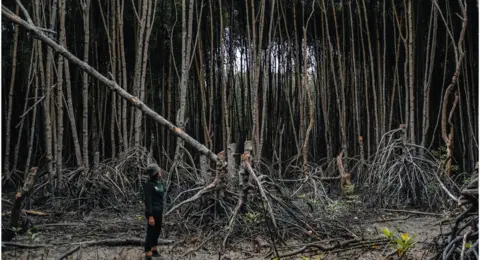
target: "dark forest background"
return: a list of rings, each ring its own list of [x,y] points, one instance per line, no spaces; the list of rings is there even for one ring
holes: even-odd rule
[[[228,143],[253,140],[255,157],[279,167],[295,156],[304,164],[330,160],[344,150],[344,156],[366,160],[375,153],[383,135],[391,130],[406,126],[408,142],[425,147],[435,154],[446,154],[447,145],[442,137],[442,121],[446,121],[447,135],[453,132],[453,172],[472,171],[478,158],[478,1],[408,0],[401,1],[339,0],[326,1],[214,0],[181,1],[169,0],[33,0],[22,1],[34,22],[75,55],[90,64],[104,75],[111,77],[122,87],[216,153],[226,149]],[[165,168],[169,168],[176,153],[177,140],[166,129],[140,113],[87,74],[7,19],[2,19],[2,175],[19,181],[31,166],[39,166],[40,172],[57,172],[56,178],[62,178],[62,172],[80,167],[90,168],[93,162],[113,159],[133,148],[145,149]],[[4,6],[24,17],[14,1],[3,1]],[[459,98],[450,119],[441,116],[444,103],[449,117],[457,94]],[[444,98],[455,72],[459,77],[448,96]],[[462,37],[462,13],[465,9],[468,20]],[[198,154],[191,150],[194,161],[198,164]]]

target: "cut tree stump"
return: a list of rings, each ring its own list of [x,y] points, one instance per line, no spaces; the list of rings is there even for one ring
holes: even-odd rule
[[[26,177],[23,185],[21,189],[17,192],[15,196],[15,200],[13,204],[9,227],[8,229],[3,230],[2,241],[10,241],[14,238],[16,234],[15,229],[17,229],[21,211],[21,207],[22,203],[28,195],[30,190],[33,186],[35,178],[37,171],[38,167],[33,167],[29,172]]]

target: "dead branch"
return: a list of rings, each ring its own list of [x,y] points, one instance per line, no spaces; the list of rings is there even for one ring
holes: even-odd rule
[[[58,258],[58,260],[62,260],[66,258],[70,255],[79,250],[81,246],[76,246],[78,247],[75,247],[72,249],[66,252]]]
[[[296,255],[302,253],[307,250],[312,248],[320,250],[324,252],[329,251],[331,251],[335,249],[342,248],[361,246],[365,245],[378,244],[386,243],[389,242],[385,239],[362,240],[354,239],[350,239],[352,240],[347,240],[342,242],[338,242],[332,245],[327,245],[323,244],[326,242],[316,242],[304,245],[304,246],[298,249],[291,252],[286,253],[278,257],[279,259],[287,257]]]
[[[409,210],[403,210],[387,209],[383,209],[384,211],[391,212],[397,212],[413,214],[420,215],[424,215],[438,217],[442,216],[442,214],[431,213],[429,212],[424,212]]]
[[[141,246],[145,243],[143,238],[125,238],[123,239],[112,239],[98,240],[88,241],[73,243],[73,245],[79,245],[83,247],[94,246]],[[157,245],[169,245],[174,243],[174,240],[159,239]]]
[[[451,259],[457,259],[460,254],[460,259],[479,259],[478,254],[479,231],[478,226],[479,215],[478,214],[478,173],[475,172],[472,180],[462,192],[460,197],[458,199],[458,206],[461,210],[457,215],[450,231],[446,233],[441,234],[436,238],[439,243],[439,252],[432,259],[444,260]],[[466,244],[468,240],[470,247],[467,251],[466,249]],[[471,193],[470,190],[476,190],[476,193]]]
[[[72,245],[77,245],[81,247],[98,246],[143,246],[144,242],[144,238],[126,238],[122,239],[113,239],[97,240],[87,241],[72,243]],[[2,242],[2,246],[6,246],[22,248],[29,249],[45,247],[54,246],[47,244],[31,244],[33,245],[19,243],[9,242]],[[157,245],[170,245],[174,243],[174,241],[165,239],[159,239]]]
[[[38,248],[47,247],[50,245],[44,244],[40,244],[32,245],[19,243],[11,242],[2,242],[2,248],[3,246],[10,247],[14,247],[26,249],[33,249]]]
[[[268,199],[266,195],[265,188],[264,190],[263,186],[256,175],[248,161],[246,161],[245,164],[245,168],[247,169],[251,176],[255,181],[262,197],[264,201],[267,205],[266,205],[272,221],[272,223],[276,230],[277,226],[276,221],[273,212],[270,201]]]

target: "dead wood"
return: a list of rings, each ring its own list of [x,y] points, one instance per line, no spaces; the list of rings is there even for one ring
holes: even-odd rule
[[[479,228],[478,224],[479,218],[478,197],[478,173],[475,171],[470,182],[464,189],[458,199],[458,208],[460,209],[455,218],[454,222],[451,226],[450,231],[439,235],[436,239],[438,247],[438,252],[432,259],[444,260],[451,259],[479,259],[478,242],[479,244]],[[470,190],[477,190],[477,193],[471,193]]]
[[[96,240],[71,243],[73,245],[77,245],[81,247],[100,246],[143,246],[144,242],[144,238],[125,238],[123,239],[114,239]],[[43,244],[26,244],[10,242],[2,242],[2,246],[22,248],[29,249],[37,248],[54,246],[55,245]],[[159,239],[157,245],[170,245],[174,243],[174,241],[165,239]]]
[[[387,209],[383,209],[384,211],[391,212],[407,213],[411,214],[422,215],[426,215],[428,216],[439,217],[443,215],[441,214],[427,212],[425,212],[410,210],[403,210]]]
[[[347,249],[355,247],[356,248],[360,246],[373,245],[383,244],[389,242],[385,239],[380,239],[364,240],[353,239],[344,241],[340,242],[337,242],[331,245],[326,245],[324,241],[307,244],[296,250],[283,254],[278,257],[279,259],[288,257],[296,255],[304,252],[310,249],[316,249],[325,252],[331,251],[335,249]]]
[[[79,245],[83,247],[94,246],[143,246],[144,242],[144,238],[126,238],[122,239],[114,239],[96,240],[88,241],[73,243],[73,245]],[[175,242],[173,240],[159,239],[157,245],[169,245]]]
[[[3,246],[10,247],[14,247],[26,249],[33,249],[38,248],[47,247],[50,245],[44,244],[36,244],[32,245],[19,243],[11,242],[2,242],[2,248]]]
[[[21,189],[16,193],[15,198],[12,209],[12,213],[10,219],[10,223],[9,225],[10,229],[4,230],[4,234],[2,236],[2,241],[11,241],[15,237],[16,233],[14,229],[18,227],[18,223],[20,216],[22,203],[28,195],[30,191],[34,184],[35,178],[37,171],[38,167],[33,167],[30,171],[26,177],[23,185]]]

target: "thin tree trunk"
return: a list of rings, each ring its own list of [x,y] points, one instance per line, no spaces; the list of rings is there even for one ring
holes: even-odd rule
[[[409,70],[408,72],[409,76],[408,77],[409,81],[408,86],[409,84],[409,89],[410,113],[409,111],[410,119],[410,123],[409,127],[410,131],[410,142],[416,145],[416,141],[415,116],[415,98],[414,83],[415,85],[414,76],[414,57],[413,52],[414,44],[413,23],[414,21],[412,13],[412,0],[409,0],[408,3],[408,34],[407,39],[408,37],[408,66]]]
[[[51,99],[53,99],[53,93],[51,96],[51,89],[53,86],[53,61],[54,63],[53,50],[49,47],[47,47],[46,74],[46,83],[44,91],[45,101],[43,108],[44,108],[44,112],[45,136],[46,156],[47,164],[47,169],[49,176],[49,181],[53,192],[54,178],[54,166],[53,168],[54,158],[52,152],[56,147],[52,145],[53,140],[51,113]],[[56,20],[57,12],[57,0],[52,0],[50,14],[49,29],[55,31]]]
[[[63,88],[64,58],[60,55],[58,55],[57,76],[58,74],[57,93],[57,97],[56,101],[57,109],[57,129],[55,132],[57,133],[56,160],[56,171],[58,184],[57,188],[60,190],[63,190],[63,178],[62,174],[63,160],[63,134],[64,129],[63,122]],[[60,42],[61,46],[65,46],[65,0],[60,0],[59,3],[60,34]]]
[[[222,112],[223,116],[222,120],[223,130],[223,150],[225,153],[225,160],[227,160],[231,157],[228,152],[229,152],[229,146],[231,142],[231,128],[229,120],[228,102],[227,93],[227,88],[226,79],[227,75],[225,72],[225,55],[224,55],[226,48],[224,41],[224,36],[223,13],[222,0],[218,0],[219,10],[220,16],[219,14],[220,26],[219,30],[220,44],[219,48],[220,50],[220,68],[221,88],[222,92],[221,96],[222,104]],[[234,174],[231,170],[233,168],[229,168],[228,175],[229,179],[233,178]]]
[[[125,5],[124,0],[121,0],[121,5],[119,0],[117,2],[117,15],[118,23],[117,21],[119,36],[118,40],[120,44],[119,50],[121,59],[121,66],[122,86],[126,91],[128,86],[127,75],[127,71],[125,53],[123,25],[124,13],[124,9]],[[127,100],[122,100],[122,109],[121,113],[122,123],[122,129],[124,149],[126,151],[129,147],[128,131],[127,118]]]
[[[438,13],[436,8],[432,5],[432,16],[429,28],[427,44],[426,68],[427,72],[424,77],[424,87],[423,92],[424,90],[423,102],[424,100],[423,109],[423,116],[422,131],[421,146],[424,147],[426,146],[428,132],[430,124],[430,112],[429,114],[430,106],[430,91],[431,81],[433,73],[433,69],[435,65],[435,59],[437,36],[437,21]],[[433,31],[430,35],[430,31],[432,30],[432,22],[433,24]]]
[[[88,143],[89,139],[88,124],[88,112],[89,83],[88,74],[85,72],[83,72],[82,79],[83,86],[82,87],[82,103],[83,107],[82,112],[82,137],[83,157],[83,161],[85,169],[89,168],[89,156]],[[90,27],[89,23],[90,19],[90,6],[91,0],[82,0],[81,4],[83,16],[84,40],[84,52],[83,61],[87,64],[89,61],[89,55],[90,33]]]
[[[312,2],[312,10],[303,28],[303,74],[302,76],[303,86],[299,86],[300,88],[304,87],[306,91],[308,103],[309,119],[309,124],[306,131],[305,138],[302,149],[303,161],[303,173],[307,175],[308,151],[308,146],[310,134],[315,122],[314,119],[314,108],[311,91],[310,82],[308,78],[308,70],[307,61],[308,57],[307,52],[307,31],[309,22],[315,10],[314,6],[315,2]]]
[[[27,157],[25,165],[24,176],[24,180],[26,178],[30,168],[29,167],[32,156],[33,145],[35,133],[35,125],[37,113],[37,107],[38,106],[34,105],[32,115],[32,121],[30,131],[30,136],[28,139],[28,145],[27,143],[28,148]],[[35,83],[34,98],[35,102],[36,102],[38,97],[39,79],[37,71],[37,66],[38,58],[35,56],[35,58],[33,62],[33,69],[34,67],[33,75]],[[38,51],[38,47],[35,51],[35,47],[32,53],[36,54],[36,51]],[[40,44],[40,42],[36,42],[33,44]]]
[[[340,117],[340,121],[339,119],[340,124],[341,140],[342,151],[343,151],[345,157],[348,157],[348,151],[347,144],[348,142],[346,132],[346,118],[345,95],[345,74],[344,67],[342,64],[342,53],[340,49],[340,40],[338,34],[338,26],[336,16],[336,9],[333,10],[333,15],[335,27],[336,42],[337,48],[337,54],[338,60],[337,58],[339,73],[340,83],[340,87],[339,91],[335,86],[337,96],[338,94],[337,101],[340,99],[339,106],[338,106]],[[327,34],[327,38],[329,38],[329,34]],[[334,63],[333,59],[331,62]]]
[[[193,12],[194,1],[192,0],[189,1],[188,15],[188,25],[187,22],[187,6],[185,0],[182,0],[182,59],[181,68],[180,91],[180,105],[179,109],[177,113],[176,123],[180,129],[185,130],[185,126],[186,101],[190,67],[191,50],[192,34]],[[175,153],[175,157],[174,161],[183,162],[183,149],[184,141],[181,139],[177,139],[177,143]]]
[[[11,136],[10,138],[11,124],[12,106],[15,81],[16,74],[17,60],[18,33],[18,25],[14,26],[13,52],[12,62],[11,79],[9,87],[7,116],[6,127],[3,129],[6,129],[5,138],[5,155],[3,163],[3,173],[10,177],[10,144]],[[15,12],[17,16],[19,13],[19,7],[17,4]],[[15,171],[15,169],[12,170]]]
[[[74,112],[73,102],[72,101],[71,84],[69,64],[68,60],[64,59],[65,84],[67,93],[67,110],[68,116],[70,123],[74,145],[76,160],[78,167],[83,166],[83,163],[81,150],[77,132],[76,123]],[[64,34],[64,46],[67,46],[66,37]],[[28,172],[28,166],[26,170]]]
[[[140,20],[138,25],[139,27],[138,34],[136,34],[136,47],[135,66],[134,73],[135,75],[133,85],[133,92],[142,102],[141,95],[141,89],[142,67],[144,44],[144,37],[147,18],[147,12],[150,0],[142,0],[144,1],[138,2],[139,6],[141,3]],[[142,124],[142,113],[135,109],[134,124],[134,147],[136,148],[140,147]]]
[[[354,93],[355,115],[356,120],[355,121],[356,130],[358,135],[357,137],[360,149],[360,155],[361,163],[363,164],[365,163],[365,159],[363,145],[363,139],[361,127],[361,122],[359,104],[358,91],[358,87],[357,70],[356,65],[355,42],[355,37],[353,23],[353,12],[351,6],[351,2],[348,3],[349,12],[349,16],[351,36],[351,50],[352,56],[351,54],[353,73]]]
[[[35,68],[34,65],[36,50],[35,44],[34,42],[31,54],[30,62],[30,66],[28,76],[28,81],[26,90],[25,95],[25,100],[22,114],[28,113],[27,112],[28,104],[27,100],[30,93],[30,87],[32,83],[32,80]],[[16,171],[19,153],[20,151],[21,141],[23,133],[25,118],[23,117],[18,127],[17,133],[18,133],[16,142],[15,146],[13,163],[12,172]],[[36,18],[35,16],[34,19]]]
[[[375,129],[375,144],[376,146],[379,142],[380,138],[380,127],[379,123],[378,106],[378,102],[377,95],[375,78],[374,61],[371,42],[369,26],[368,17],[367,11],[365,3],[365,0],[362,0],[365,21],[365,25],[367,36],[368,48],[370,60],[371,82],[372,80],[372,90],[374,102],[373,103],[374,107]]]
[[[370,115],[370,105],[368,86],[369,88],[369,72],[367,64],[367,56],[365,51],[365,47],[363,33],[364,29],[363,28],[363,21],[361,13],[362,13],[360,5],[358,1],[359,0],[356,0],[359,21],[360,31],[360,38],[361,46],[363,61],[364,77],[365,103],[366,107],[367,127],[367,132],[366,130],[367,138],[367,158],[370,157],[371,151],[371,144],[372,142],[370,136],[371,132]],[[362,139],[362,143],[364,141],[363,137]],[[374,77],[373,74],[372,77]]]

